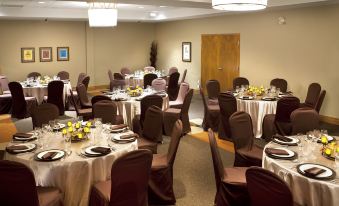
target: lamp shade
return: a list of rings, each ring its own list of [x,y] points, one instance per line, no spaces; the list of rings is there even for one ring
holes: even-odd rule
[[[218,10],[235,11],[246,11],[261,10],[266,8],[267,6],[267,0],[212,0],[212,6],[213,8]]]
[[[113,27],[117,25],[117,13],[118,15],[117,9],[113,8],[90,8],[89,10],[88,8],[88,13],[89,23],[90,27]]]

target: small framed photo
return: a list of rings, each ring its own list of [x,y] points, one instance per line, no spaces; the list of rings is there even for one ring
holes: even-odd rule
[[[35,48],[29,47],[30,48],[26,47],[28,48],[21,48],[21,62],[24,63],[30,63],[35,62]]]
[[[41,47],[39,48],[40,62],[51,62],[52,60],[52,47]]]
[[[69,47],[57,47],[57,61],[69,61]]]
[[[191,62],[191,42],[183,42],[182,45],[182,61],[187,62]]]

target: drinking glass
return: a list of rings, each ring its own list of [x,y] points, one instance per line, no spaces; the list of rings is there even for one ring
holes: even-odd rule
[[[298,141],[297,143],[298,147],[298,159],[301,163],[301,161],[303,157],[303,145],[304,147],[303,142],[303,136],[299,136],[297,137]]]
[[[339,171],[339,146],[337,146],[335,156],[335,166],[337,171]]]
[[[69,134],[63,134],[64,141],[64,145],[66,153],[69,155],[72,153],[71,148],[71,135]]]
[[[238,87],[240,86],[236,86],[236,93],[239,93],[240,88]]]

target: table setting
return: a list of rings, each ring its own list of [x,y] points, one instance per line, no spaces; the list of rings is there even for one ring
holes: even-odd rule
[[[328,135],[326,130],[314,130],[305,135],[287,136],[275,135],[270,143],[265,146],[263,157],[263,168],[270,170],[279,176],[290,186],[296,205],[336,205],[339,200],[339,178],[338,174],[339,170],[339,143],[336,137]]]
[[[143,86],[144,84],[143,79],[145,74],[152,73],[157,75],[157,77],[166,77],[167,75],[165,71],[163,70],[147,71],[139,70],[135,70],[133,74],[129,74],[125,76],[125,78],[127,85],[136,87],[137,86]]]

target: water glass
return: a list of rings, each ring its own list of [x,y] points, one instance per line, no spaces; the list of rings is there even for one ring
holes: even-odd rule
[[[64,141],[64,148],[67,154],[70,155],[72,151],[71,150],[71,135],[69,134],[65,134],[63,135]]]
[[[336,152],[335,159],[335,166],[337,171],[339,171],[339,152]]]

